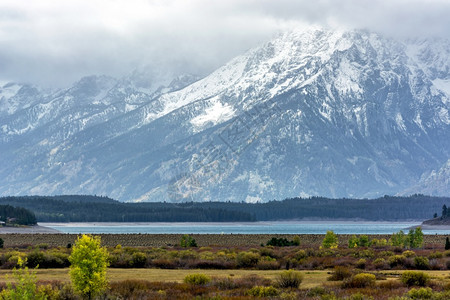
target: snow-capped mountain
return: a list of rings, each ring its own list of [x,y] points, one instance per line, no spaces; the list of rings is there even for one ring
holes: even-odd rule
[[[449,195],[450,177],[450,158],[442,167],[437,170],[432,170],[431,172],[423,174],[418,184],[401,193],[404,195],[410,195],[414,193],[420,193],[428,195],[436,196],[441,195]]]
[[[311,28],[287,33],[236,58],[201,80],[192,76],[179,76],[161,83],[145,84],[146,73],[132,74],[120,80],[103,76],[85,77],[69,89],[47,92],[29,87],[21,94],[22,87],[10,83],[0,88],[0,148],[1,154],[0,195],[30,194],[102,194],[124,201],[229,201],[263,201],[297,196],[316,195],[335,197],[365,197],[401,193],[416,186],[435,170],[439,169],[449,160],[450,132],[450,45],[448,41],[436,39],[397,41],[364,31],[332,31],[319,28]],[[449,186],[438,192],[448,195]]]

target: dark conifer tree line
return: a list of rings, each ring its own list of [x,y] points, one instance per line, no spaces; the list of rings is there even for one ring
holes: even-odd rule
[[[0,198],[0,204],[7,204],[25,207],[33,211],[40,222],[224,222],[255,221],[254,216],[246,212],[229,210],[224,208],[217,208],[180,205],[165,203],[123,203],[105,197],[85,196],[61,196],[50,197],[32,196],[24,196],[22,197],[4,197]]]
[[[317,219],[356,219],[372,221],[424,220],[429,218],[435,212],[443,208],[443,204],[450,202],[450,197],[434,197],[417,194],[406,197],[385,196],[375,199],[332,199],[323,197],[293,198],[280,201],[272,201],[265,203],[222,202],[195,202],[173,203],[160,202],[156,203],[122,203],[106,197],[90,196],[46,196],[4,197],[0,198],[0,204],[6,204],[24,207],[34,212],[38,221],[45,222],[230,222]]]
[[[7,223],[17,224],[22,225],[33,225],[37,223],[36,218],[34,213],[24,208],[20,207],[16,207],[9,205],[0,205],[0,221]]]

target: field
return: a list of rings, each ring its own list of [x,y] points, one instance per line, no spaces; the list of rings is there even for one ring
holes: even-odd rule
[[[175,270],[153,269],[121,269],[109,268],[107,272],[107,277],[110,282],[118,282],[126,280],[132,280],[138,279],[154,282],[175,282],[182,283],[184,278],[190,274],[202,273],[212,277],[227,277],[240,278],[254,275],[270,279],[275,280],[277,275],[283,271],[275,270],[229,270],[225,271],[221,270],[202,270],[198,269],[192,270],[186,270],[182,269]],[[37,279],[41,281],[50,281],[57,280],[65,282],[70,282],[68,267],[63,269],[40,269],[36,270]],[[321,285],[327,281],[330,271],[302,271],[305,276],[301,286],[304,288],[309,288]],[[0,270],[0,282],[6,282],[13,281],[12,277],[8,279],[4,277],[12,272],[9,270]]]
[[[107,271],[109,288],[101,295],[102,299],[250,299],[258,297],[264,299],[393,299],[398,296],[407,299],[450,299],[450,250],[444,250],[446,236],[424,236],[418,245],[409,244],[395,245],[395,236],[381,235],[361,236],[337,235],[337,245],[323,245],[325,235],[190,235],[196,242],[196,247],[182,246],[182,235],[106,234],[101,236],[102,243],[107,249],[110,266]],[[78,299],[71,285],[68,259],[77,235],[61,234],[10,234],[0,236],[4,241],[5,248],[0,249],[0,287],[5,289],[8,282],[17,282],[17,271],[12,271],[19,259],[26,260],[30,271],[35,272],[38,289],[50,299]],[[203,282],[188,280],[189,276],[202,279]],[[410,277],[422,279],[409,283]],[[409,239],[408,235],[403,235],[403,239]]]
[[[232,293],[239,293],[243,296],[229,299],[249,299],[247,292],[252,283],[262,283],[266,285],[275,283],[284,271],[276,270],[173,270],[153,269],[118,269],[110,268],[107,272],[107,276],[111,289],[120,291],[131,286],[132,294],[136,292],[136,287],[142,287],[144,282],[158,289],[161,294],[161,288],[169,289],[165,292],[166,297],[156,297],[158,299],[192,299],[196,293],[206,293],[211,292],[215,295],[219,292],[226,295],[223,287],[209,286],[210,291],[205,287],[188,287],[183,281],[189,274],[203,274],[213,278],[213,286],[225,279],[231,279],[237,282],[243,282],[243,288],[234,288]],[[387,299],[392,296],[406,294],[411,291],[419,291],[420,289],[415,287],[409,289],[401,284],[399,278],[404,271],[379,271],[377,275],[383,278],[377,281],[373,287],[354,288],[345,290],[341,288],[342,283],[329,281],[330,276],[333,272],[329,270],[319,270],[317,271],[303,271],[297,272],[303,275],[303,280],[299,289],[289,289],[279,295],[283,299],[295,299],[299,298],[318,299]],[[69,269],[36,269],[38,284],[57,287],[66,287],[70,286]],[[446,297],[450,294],[444,291],[450,286],[450,280],[448,271],[425,271],[424,273],[429,275],[432,280],[432,286],[439,291],[433,294]],[[129,298],[136,299],[155,299],[155,294],[148,288],[145,293],[139,293]],[[10,276],[11,270],[0,270],[0,285],[13,281]],[[179,297],[175,295],[169,296],[171,290],[179,290],[184,292]],[[341,295],[341,298],[327,298],[327,295]],[[364,298],[351,298],[354,293],[362,296]],[[317,291],[320,297],[314,296]],[[449,298],[432,298],[436,299],[447,299]],[[269,279],[265,283],[263,279]],[[219,299],[227,299],[226,296]],[[274,299],[273,295],[270,299]]]
[[[277,270],[243,270],[237,269],[224,271],[224,270],[179,269],[175,270],[159,269],[140,269],[131,268],[123,269],[109,268],[107,272],[107,277],[110,282],[114,282],[128,280],[134,280],[138,277],[141,280],[145,280],[153,282],[177,282],[181,283],[187,275],[192,274],[201,273],[213,277],[228,277],[241,278],[255,275],[273,280],[283,271]],[[326,279],[332,274],[331,270],[317,270],[313,271],[299,271],[304,275],[304,279],[301,285],[304,288],[311,288],[319,286],[330,282]],[[37,279],[41,281],[48,281],[59,280],[65,282],[70,282],[68,267],[61,269],[36,269]],[[444,281],[450,280],[450,275],[448,271],[431,271],[429,270],[425,272],[430,275],[433,280]],[[383,270],[378,273],[385,275],[387,280],[394,280],[399,278],[403,271],[391,271]],[[14,280],[5,276],[11,274],[11,270],[0,270],[0,282],[9,282]]]
[[[255,247],[265,243],[272,237],[292,239],[297,235],[289,234],[194,234],[190,235],[197,241],[198,246],[218,246],[237,247],[244,246]],[[118,244],[123,246],[138,247],[170,247],[178,244],[183,234],[99,234],[102,240],[102,245],[114,247]],[[20,247],[26,245],[33,245],[46,244],[50,246],[61,246],[65,247],[69,243],[73,244],[78,235],[74,234],[0,234],[0,238],[4,240],[5,247]],[[303,244],[312,247],[319,247],[324,236],[323,234],[303,234],[299,236]],[[438,247],[445,244],[446,235],[424,235],[424,244]],[[351,235],[338,235],[339,244],[347,244]],[[380,238],[389,239],[390,235],[370,235],[371,238],[382,239]]]

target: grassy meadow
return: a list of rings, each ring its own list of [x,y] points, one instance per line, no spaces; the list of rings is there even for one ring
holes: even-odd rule
[[[445,236],[424,236],[419,244],[398,244],[398,236],[377,235],[363,236],[337,235],[331,244],[325,244],[325,235],[192,235],[188,238],[195,240],[196,247],[181,244],[183,235],[101,235],[102,244],[107,249],[110,266],[107,271],[108,287],[98,299],[324,299],[450,299],[450,250],[445,249]],[[34,273],[38,291],[49,299],[81,299],[73,289],[69,272],[69,258],[76,235],[60,234],[13,234],[0,236],[4,241],[4,248],[0,250],[0,289],[8,289],[7,282],[17,283],[14,268],[19,269],[18,261],[25,260],[29,272]],[[401,237],[407,239],[408,234]]]

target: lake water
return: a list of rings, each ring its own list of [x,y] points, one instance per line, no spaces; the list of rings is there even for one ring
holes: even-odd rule
[[[328,230],[332,230],[336,233],[341,234],[391,234],[400,230],[407,231],[409,227],[419,225],[421,222],[364,222],[342,221],[295,221],[285,222],[280,221],[276,222],[260,222],[238,223],[39,223],[39,225],[49,227],[65,233],[81,234],[79,233],[92,234],[108,233],[112,234],[213,234],[308,234],[323,234]],[[423,230],[424,234],[450,234],[450,230]]]

